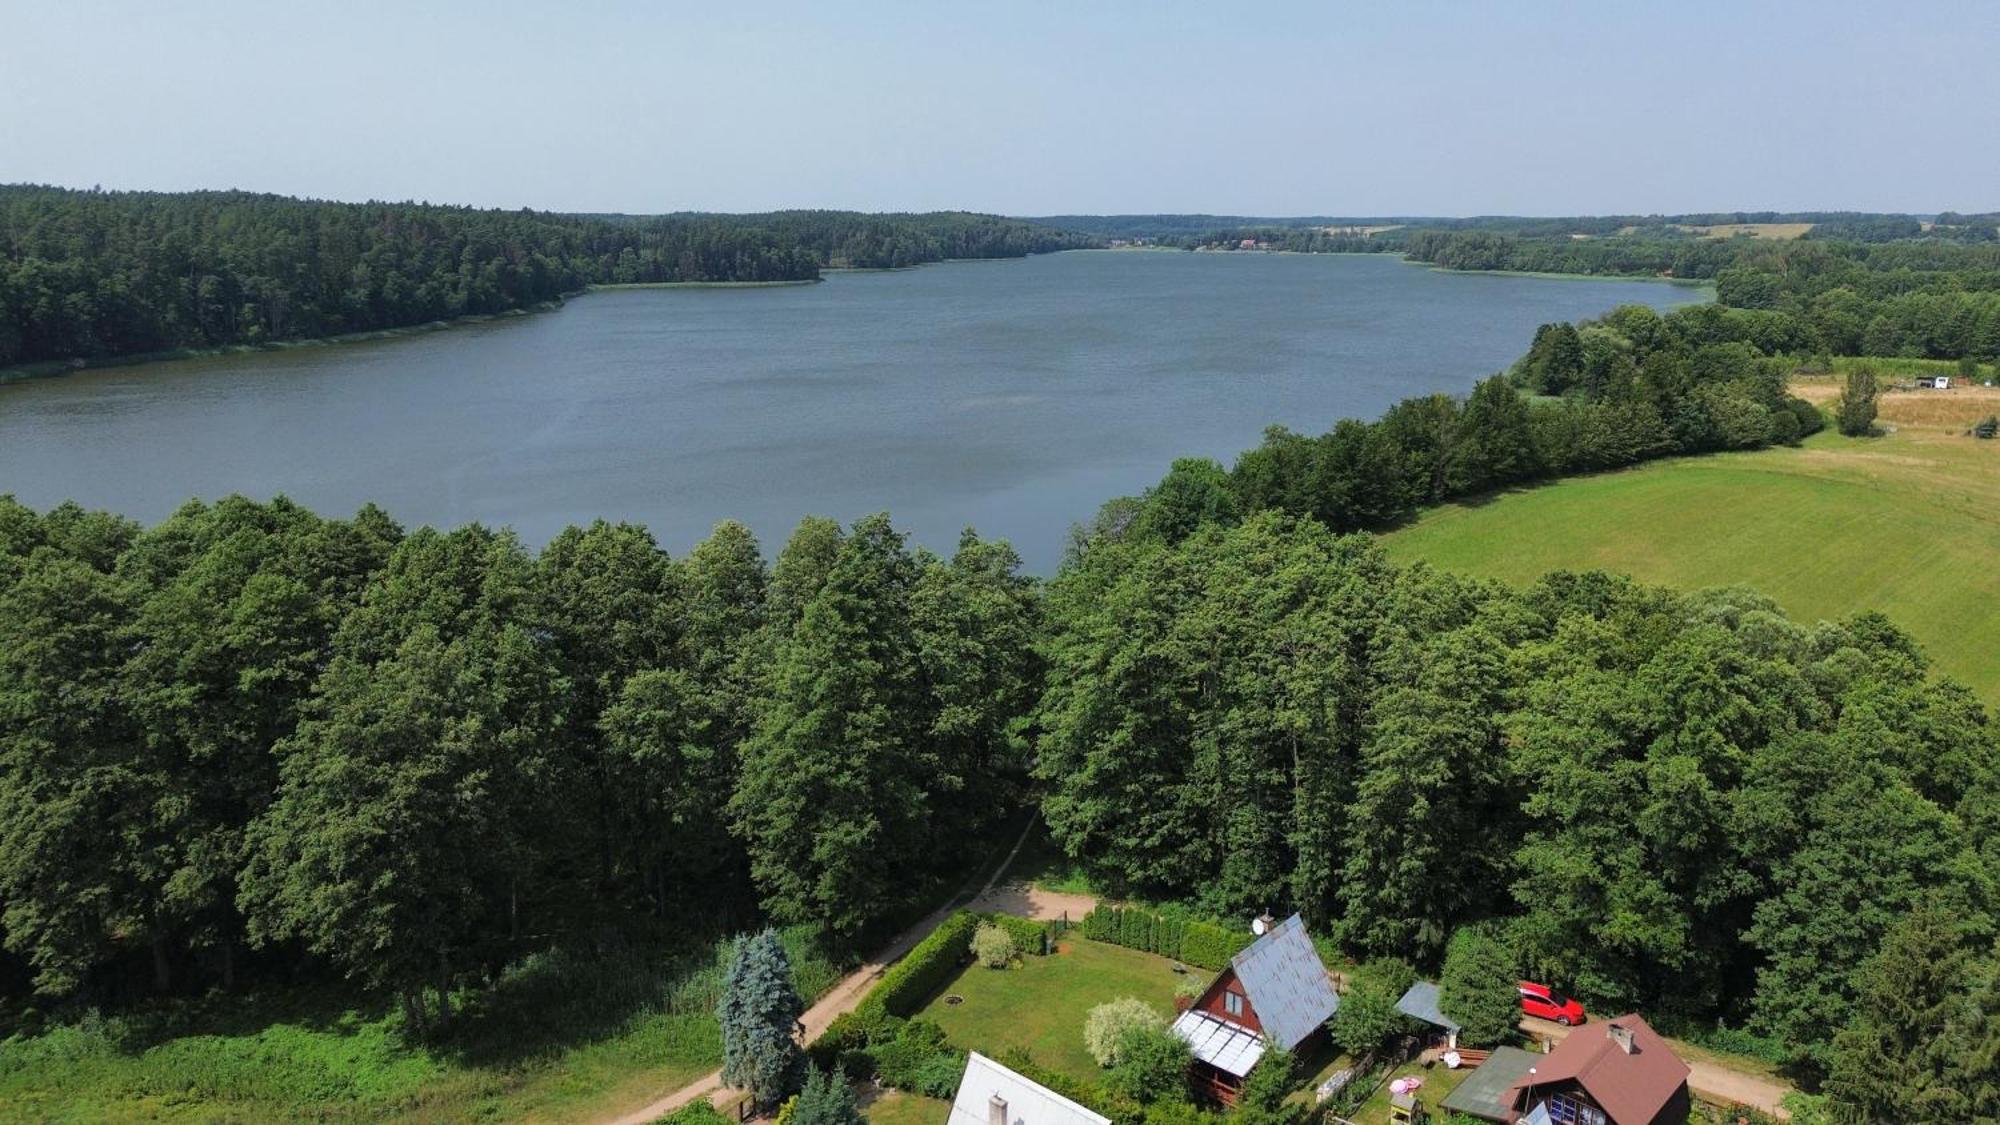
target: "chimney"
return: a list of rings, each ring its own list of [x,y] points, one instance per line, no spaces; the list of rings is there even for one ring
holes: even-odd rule
[[[1629,1055],[1636,1053],[1636,1046],[1634,1034],[1631,1028],[1615,1023],[1607,1025],[1607,1036],[1625,1053]]]
[[[988,1125],[1008,1125],[1008,1102],[996,1093],[989,1098],[988,1109]]]

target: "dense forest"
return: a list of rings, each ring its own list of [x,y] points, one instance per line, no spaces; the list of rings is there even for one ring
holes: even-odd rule
[[[530,308],[597,283],[808,281],[828,266],[899,267],[951,258],[1017,256],[1093,244],[1091,239],[1016,220],[960,213],[876,215],[806,210],[759,215],[580,216],[397,203],[346,204],[235,192],[160,193],[81,191],[29,186],[0,186],[0,367],[331,336]]]
[[[151,530],[99,513],[0,506],[0,907],[13,1005],[129,1005],[145,997],[337,977],[399,1002],[410,1035],[450,1035],[453,996],[541,949],[582,946],[659,919],[707,930],[771,917],[852,939],[966,857],[996,821],[1037,798],[1058,842],[1108,884],[1223,919],[1294,906],[1357,958],[1385,954],[1434,967],[1453,933],[1476,933],[1521,971],[1555,977],[1596,1006],[1638,1006],[1682,1027],[1727,1020],[1784,1046],[1807,1077],[1833,1069],[1900,918],[1948,918],[1928,948],[1990,966],[2000,762],[1992,717],[1882,618],[1801,626],[1748,590],[1680,595],[1597,574],[1556,575],[1525,591],[1389,564],[1373,541],[1277,512],[1180,524],[1185,498],[1162,491],[1131,522],[1090,532],[1046,592],[1018,574],[1011,549],[967,536],[949,561],[909,549],[886,519],[805,522],[768,567],[747,531],[727,523],[683,558],[670,560],[639,527],[599,524],[566,532],[537,554],[483,527],[405,533],[378,510],[328,521],[285,502],[194,504]],[[1984,970],[1952,987],[1989,988]]]
[[[964,871],[1010,818],[1038,809],[1062,849],[1100,884],[1220,920],[1297,908],[1344,953],[1438,969],[1453,945],[1486,948],[1506,972],[1550,977],[1595,1007],[1640,1007],[1668,1026],[1745,1034],[1840,1100],[1885,1051],[1911,1076],[1992,1103],[2000,1089],[1995,863],[2000,859],[2000,725],[1883,617],[1804,625],[1746,589],[1679,594],[1600,574],[1556,574],[1523,591],[1390,562],[1366,534],[1444,499],[1647,459],[1797,441],[1823,419],[1785,389],[1798,355],[1827,350],[1989,357],[1999,248],[1943,239],[1870,243],[1662,240],[1730,250],[1715,279],[1722,303],[1541,326],[1521,360],[1462,399],[1426,395],[1311,437],[1276,429],[1232,466],[1183,459],[1148,493],[1107,503],[1047,584],[1023,576],[1012,548],[967,533],[949,559],[910,547],[887,518],[804,521],[774,558],[733,522],[677,559],[631,524],[570,528],[537,552],[487,527],[406,531],[379,509],[328,519],[286,501],[193,503],[154,528],[68,505],[43,513],[0,502],[0,1030],[29,1037],[87,1014],[239,989],[348,981],[397,1010],[410,1038],[448,1042],[460,1000],[529,958],[669,928],[710,936],[771,919],[852,948]],[[308,213],[387,232],[381,247],[516,236],[553,249],[701,226],[702,217],[587,219],[231,198],[269,235]],[[895,218],[800,212],[770,218],[804,261],[913,253]],[[1006,224],[930,217],[937,253],[1024,247]],[[1885,996],[1943,1013],[1911,1033],[1879,1026]],[[112,216],[130,200],[66,192]]]
[[[41,515],[0,502],[0,926],[15,963],[6,990],[116,1002],[143,991],[232,987],[243,971],[290,979],[314,964],[400,999],[414,1028],[446,1021],[452,986],[490,973],[529,949],[626,919],[698,917],[708,933],[761,916],[818,923],[835,939],[855,936],[978,846],[984,827],[1019,805],[1026,761],[1020,727],[1039,687],[1039,605],[1010,548],[967,536],[949,561],[909,550],[885,519],[806,522],[769,567],[743,527],[725,523],[683,559],[669,559],[639,527],[603,524],[565,531],[538,554],[484,527],[405,533],[378,510],[325,520],[290,503],[234,500],[189,506],[154,529],[66,506]]]

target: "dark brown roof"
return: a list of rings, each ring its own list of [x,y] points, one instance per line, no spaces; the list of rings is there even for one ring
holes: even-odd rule
[[[1534,1075],[1523,1075],[1511,1088],[1517,1092],[1532,1084],[1542,1085],[1574,1079],[1617,1125],[1644,1125],[1652,1120],[1686,1082],[1691,1071],[1638,1014],[1630,1014],[1573,1030],[1550,1054],[1537,1061]],[[1612,1037],[1612,1027],[1630,1029],[1636,1049],[1628,1055]]]

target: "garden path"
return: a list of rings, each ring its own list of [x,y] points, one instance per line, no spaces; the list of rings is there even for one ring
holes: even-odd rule
[[[892,942],[809,1007],[802,1018],[804,1042],[811,1042],[838,1016],[854,1009],[884,972],[956,910],[967,908],[962,893],[898,935]],[[1016,914],[1033,919],[1054,918],[1067,911],[1072,921],[1078,921],[1097,903],[1093,896],[1042,891],[1024,883],[1000,883],[1036,824],[1032,820],[1011,851],[971,900],[970,909]],[[703,1097],[721,1109],[739,1097],[739,1091],[724,1085],[718,1069],[645,1106],[610,1119],[606,1125],[647,1125]]]

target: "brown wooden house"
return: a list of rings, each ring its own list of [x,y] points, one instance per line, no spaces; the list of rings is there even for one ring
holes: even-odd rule
[[[1226,1104],[1233,1104],[1245,1078],[1270,1046],[1293,1051],[1322,1031],[1338,1007],[1339,998],[1300,918],[1296,915],[1274,926],[1234,958],[1231,963],[1175,1022],[1172,1030],[1189,1044],[1193,1057],[1193,1087]]]
[[[1685,1125],[1691,1106],[1687,1079],[1691,1071],[1639,1015],[1628,1014],[1591,1028],[1574,1030],[1550,1054],[1535,1061],[1530,1070],[1516,1078],[1510,1089],[1512,1121],[1532,1125]]]

